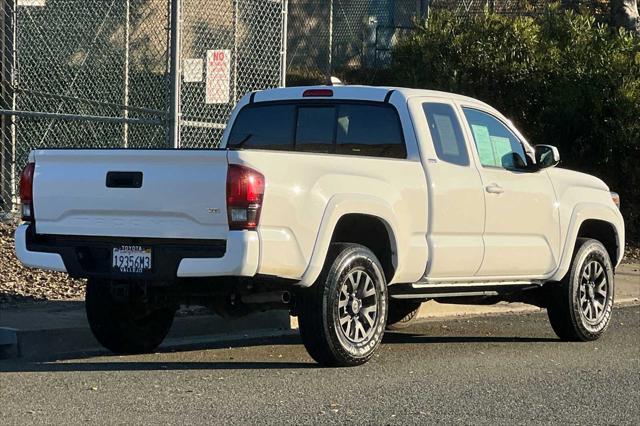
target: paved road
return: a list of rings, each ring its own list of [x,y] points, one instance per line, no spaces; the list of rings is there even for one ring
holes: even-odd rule
[[[296,337],[247,347],[218,348],[130,357],[101,357],[52,363],[30,363],[0,362],[0,423],[125,423],[338,423],[393,424],[445,422],[518,424],[523,423],[550,423],[631,424],[640,422],[640,306],[617,308],[612,326],[604,338],[594,343],[563,343],[556,340],[543,313],[422,322],[403,333],[388,334],[378,356],[365,366],[351,369],[319,369],[313,365]]]

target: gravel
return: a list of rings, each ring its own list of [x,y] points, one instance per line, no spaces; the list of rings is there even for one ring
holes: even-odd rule
[[[67,274],[28,269],[22,266],[15,256],[14,249],[14,237],[15,223],[6,223],[0,222],[0,304],[12,304],[20,302],[26,302],[50,300],[82,300],[84,296],[84,281],[70,279]]]

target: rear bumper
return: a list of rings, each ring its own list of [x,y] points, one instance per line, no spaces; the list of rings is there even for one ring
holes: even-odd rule
[[[15,248],[16,254],[21,263],[26,267],[63,272],[67,272],[66,268],[61,255],[57,253],[51,253],[34,251],[30,251],[27,247],[27,233],[29,225],[23,224],[18,226],[15,233]]]
[[[177,273],[177,277],[198,277],[221,276],[243,276],[248,277],[253,276],[257,273],[259,260],[259,242],[258,233],[254,231],[230,231],[227,240],[226,251],[223,257],[219,258],[186,258],[181,260]]]
[[[183,277],[248,276],[253,276],[257,272],[259,257],[259,241],[257,232],[243,231],[230,231],[227,240],[184,240],[140,239],[107,237],[43,235],[36,234],[30,225],[24,224],[18,227],[15,234],[16,253],[19,260],[27,267],[66,272],[75,278],[88,278],[92,277],[110,279],[172,280]],[[111,269],[111,249],[122,245],[139,245],[151,248],[153,253],[153,270],[139,275],[122,274]]]

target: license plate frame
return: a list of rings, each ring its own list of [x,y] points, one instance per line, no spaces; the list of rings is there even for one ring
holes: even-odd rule
[[[152,271],[153,261],[153,252],[152,248],[148,247],[133,245],[123,245],[113,247],[111,253],[111,268],[114,272],[124,274],[141,275]]]

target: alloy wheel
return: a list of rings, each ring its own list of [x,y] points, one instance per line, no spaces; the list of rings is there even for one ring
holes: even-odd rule
[[[359,343],[364,341],[370,337],[374,332],[378,317],[378,296],[373,280],[366,271],[358,269],[349,273],[342,283],[340,290],[338,306],[339,322],[342,332],[347,339],[354,343]]]

